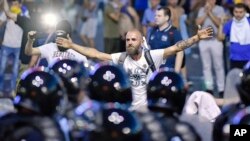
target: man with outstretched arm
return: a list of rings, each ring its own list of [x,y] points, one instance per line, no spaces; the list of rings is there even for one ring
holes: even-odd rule
[[[133,98],[132,109],[139,110],[146,108],[147,103],[146,94],[146,85],[152,73],[144,56],[144,50],[142,46],[143,44],[143,38],[141,33],[137,30],[132,30],[127,33],[126,38],[126,53],[127,55],[123,63],[123,67],[128,74],[130,79],[133,93]],[[162,49],[150,50],[150,53],[156,69],[159,69],[160,66],[167,57],[185,49],[189,47],[200,40],[211,38],[213,35],[213,29],[210,27],[206,27],[208,28],[198,30],[196,35],[186,40],[179,41],[173,46]],[[71,39],[57,38],[56,41],[57,45],[63,47],[72,49],[90,58],[97,59],[104,61],[111,61],[118,65],[120,56],[124,53],[107,54],[97,50],[93,48],[85,47],[78,45],[72,42]]]

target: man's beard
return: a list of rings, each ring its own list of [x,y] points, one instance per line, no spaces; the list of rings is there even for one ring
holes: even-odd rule
[[[126,51],[128,55],[135,55],[139,53],[139,50],[137,48],[133,47],[129,46],[131,47],[127,47]]]
[[[62,52],[64,52],[68,50],[69,49],[59,46],[58,45],[58,50]]]

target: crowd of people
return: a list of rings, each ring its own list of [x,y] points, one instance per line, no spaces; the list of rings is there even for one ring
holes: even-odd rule
[[[0,0],[0,98],[0,140],[6,141],[37,140],[47,140],[70,141],[87,140],[91,141],[110,140],[170,141],[174,140],[195,141],[213,141],[230,140],[230,132],[228,127],[232,124],[249,124],[250,82],[250,61],[249,12],[250,2],[246,0],[238,1],[194,0],[190,1],[182,0],[108,0],[104,1],[98,0],[41,0]],[[197,46],[200,52],[205,88],[188,94],[189,85],[188,80],[186,58],[191,52],[192,46]],[[104,40],[104,47],[102,52],[97,46],[96,40]],[[103,35],[96,34],[101,20],[103,27]],[[47,14],[46,18],[42,17],[48,12],[53,12],[54,16]],[[229,53],[224,51],[228,46]],[[76,42],[76,37],[82,41]],[[228,61],[230,66],[225,65]],[[214,71],[216,77],[212,76]]]

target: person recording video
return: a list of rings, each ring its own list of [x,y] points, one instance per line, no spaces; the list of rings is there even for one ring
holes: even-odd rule
[[[28,40],[26,44],[25,50],[25,54],[30,55],[41,55],[41,57],[46,59],[49,65],[53,60],[58,59],[70,59],[87,63],[87,58],[83,55],[77,52],[72,49],[66,49],[57,45],[56,43],[52,42],[36,47],[32,47],[34,42],[38,37],[40,33],[39,33],[35,31],[30,31],[28,34]],[[66,39],[71,36],[72,29],[70,24],[67,20],[63,20],[59,22],[58,22],[56,26],[56,32],[55,30],[56,37],[59,37],[66,38]]]

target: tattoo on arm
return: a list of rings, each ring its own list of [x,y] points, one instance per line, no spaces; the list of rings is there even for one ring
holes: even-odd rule
[[[194,38],[190,38],[190,39],[183,40],[176,43],[176,44],[177,47],[180,51],[185,49],[189,47],[193,44],[198,41],[198,40]]]

